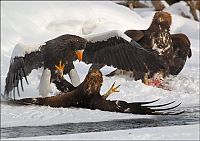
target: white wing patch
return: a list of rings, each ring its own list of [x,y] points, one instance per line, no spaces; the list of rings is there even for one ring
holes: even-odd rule
[[[80,79],[78,74],[75,68],[73,69],[71,69],[69,73],[69,76],[73,86],[77,87],[80,83]]]
[[[39,47],[45,44],[46,43],[42,44],[27,44],[19,43],[17,44],[16,44],[13,50],[11,57],[13,58],[17,56],[19,57],[22,56],[22,57],[26,55],[24,54],[26,54],[36,51],[40,49]]]
[[[53,91],[52,90],[50,84],[51,73],[50,70],[46,69],[44,69],[40,80],[39,87],[39,96],[40,94],[43,98],[44,97],[48,96],[49,93]]]
[[[110,31],[102,33],[89,35],[83,36],[82,37],[91,42],[104,41],[105,41],[112,37],[120,37],[129,42],[131,42],[131,38],[126,35],[122,32],[118,30],[113,30],[111,31]]]

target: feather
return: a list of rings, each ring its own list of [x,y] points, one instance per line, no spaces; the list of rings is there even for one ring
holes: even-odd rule
[[[154,103],[160,99],[158,99],[153,101],[145,102],[136,102],[128,103],[124,101],[116,100],[111,101],[103,98],[100,93],[100,89],[102,85],[103,81],[102,73],[98,70],[97,69],[94,69],[90,70],[83,82],[76,88],[74,87],[71,91],[67,92],[63,92],[55,96],[41,98],[26,98],[18,100],[10,100],[9,103],[17,104],[22,105],[33,105],[31,104],[38,105],[54,107],[79,107],[91,109],[98,109],[104,111],[117,112],[126,113],[139,114],[160,115],[174,115],[183,113],[185,111],[177,112],[171,112],[169,111],[165,113],[161,111],[174,109],[180,105],[180,102],[178,105],[172,106],[168,108],[153,109],[150,107],[162,107],[174,103],[174,101],[167,103],[159,105],[149,106],[144,106],[142,105]],[[57,80],[57,84],[65,84],[61,81],[65,81],[66,80],[62,79],[58,81]]]
[[[161,72],[163,73],[163,77],[170,75],[168,74],[177,75],[182,70],[185,64],[187,57],[190,58],[192,54],[190,47],[190,41],[188,37],[184,34],[181,33],[177,34],[170,34],[170,27],[172,20],[171,16],[169,13],[161,11],[162,12],[156,12],[154,16],[151,24],[148,29],[144,30],[128,30],[124,32],[125,34],[134,40],[137,44],[133,43],[136,47],[141,48],[144,50],[148,51],[150,53],[145,53],[141,51],[129,52],[130,54],[136,58],[134,63],[137,62],[137,65],[135,64],[136,69],[131,71],[135,72],[132,74],[135,78],[144,80],[144,71],[139,70],[137,67],[141,68],[142,66],[138,61],[142,61],[143,65],[145,64],[147,68],[147,70],[150,70],[149,78],[153,77],[156,73]],[[129,57],[128,53],[126,53],[127,58]],[[145,59],[144,56],[148,58],[150,59]],[[113,72],[109,73],[112,74],[116,74]],[[121,69],[126,70],[128,69],[121,68]],[[141,57],[136,57],[134,56],[139,56]],[[128,60],[133,60],[129,58]],[[137,60],[137,58],[141,59]],[[137,53],[138,55],[134,54]]]

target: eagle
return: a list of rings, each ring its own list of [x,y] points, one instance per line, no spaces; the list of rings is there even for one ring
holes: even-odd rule
[[[169,112],[165,112],[163,111],[173,109],[179,106],[180,104],[166,108],[157,108],[169,105],[168,106],[173,103],[176,101],[173,101],[168,103],[157,105],[147,106],[147,104],[150,104],[159,100],[157,100],[146,102],[136,102],[128,103],[124,101],[118,100],[106,100],[107,97],[103,97],[100,93],[100,91],[103,81],[102,73],[97,69],[91,69],[88,73],[84,80],[79,86],[75,87],[71,84],[71,90],[67,92],[60,92],[58,95],[49,97],[27,98],[19,99],[17,100],[13,99],[8,101],[9,104],[26,105],[34,105],[47,106],[59,108],[60,107],[66,108],[69,107],[78,107],[91,109],[93,110],[98,109],[104,111],[117,112],[126,113],[139,114],[160,115],[175,115],[183,113],[184,111],[173,112],[167,111]],[[64,83],[67,81],[61,77],[58,77],[60,78],[55,81],[57,81],[57,85],[59,85],[63,86],[62,90],[67,89],[68,89],[68,85],[70,85],[70,83]]]
[[[19,96],[19,83],[21,83],[22,92],[24,90],[23,85],[23,77],[28,84],[27,76],[31,73],[33,69],[43,68],[43,71],[39,85],[39,94],[46,98],[50,90],[50,82],[54,83],[57,78],[55,77],[55,73],[59,72],[62,75],[69,74],[71,80],[73,85],[76,86],[80,84],[80,80],[76,70],[74,66],[73,61],[77,60],[83,61],[88,64],[91,63],[102,65],[106,65],[113,66],[120,69],[143,72],[156,71],[161,68],[165,69],[165,65],[162,61],[158,61],[159,57],[155,57],[153,53],[148,51],[143,48],[136,42],[122,32],[117,30],[112,30],[114,31],[110,31],[98,34],[90,35],[81,37],[76,35],[66,34],[60,36],[48,41],[41,45],[36,49],[23,48],[20,46],[16,46],[13,52],[14,54],[11,58],[9,70],[7,74],[4,94],[8,97],[15,97],[15,91],[16,87]],[[23,53],[19,54],[15,54],[20,48]]]
[[[19,88],[18,86],[20,82],[21,84],[22,91],[24,90],[23,85],[23,77],[28,84],[28,81],[27,76],[35,69],[43,68],[43,70],[41,78],[39,85],[39,94],[43,96],[47,96],[51,89],[50,88],[50,82],[53,82],[55,79],[55,72],[63,68],[64,68],[63,72],[64,74],[68,73],[73,84],[75,86],[79,85],[80,83],[79,77],[72,77],[74,76],[78,76],[73,64],[73,61],[75,61],[79,53],[79,50],[83,48],[85,41],[85,39],[77,37],[78,36],[72,35],[66,35],[62,36],[59,36],[59,37],[48,41],[43,44],[35,46],[30,46],[26,47],[26,45],[21,44],[17,44],[14,49],[12,55],[10,62],[9,70],[7,74],[4,94],[7,96],[11,95],[11,91],[13,90],[13,97],[15,97],[15,88],[17,88],[18,96],[19,94]],[[62,66],[65,65],[65,67]]]
[[[174,34],[170,34],[170,27],[172,22],[172,18],[170,14],[171,13],[161,11],[160,12],[156,12],[154,16],[151,24],[148,29],[144,30],[128,30],[124,32],[124,33],[139,44],[143,48],[153,53],[161,59],[157,61],[162,60],[166,65],[165,69],[161,69],[161,68],[154,72],[151,72],[147,74],[139,71],[132,71],[132,76],[134,76],[136,80],[138,79],[142,79],[144,83],[149,83],[145,81],[147,81],[151,79],[156,79],[154,78],[162,79],[170,74],[172,75],[176,75],[180,73],[180,72],[183,68],[185,64],[186,60],[192,56],[192,52],[190,46],[191,44],[189,39],[186,35],[182,33]],[[127,72],[118,69],[111,73],[106,76],[112,76],[119,73],[127,74]]]

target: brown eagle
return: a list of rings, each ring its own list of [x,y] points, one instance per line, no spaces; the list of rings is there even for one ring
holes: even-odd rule
[[[43,96],[43,97],[47,96],[50,90],[50,82],[54,83],[56,79],[55,74],[58,70],[62,75],[69,74],[71,81],[74,86],[78,86],[80,82],[77,72],[72,62],[78,59],[82,60],[87,63],[94,63],[106,65],[111,65],[117,68],[127,70],[143,72],[156,71],[161,68],[165,69],[165,64],[160,61],[157,64],[157,58],[153,53],[148,51],[143,48],[129,37],[120,31],[115,30],[107,32],[83,37],[69,34],[62,35],[54,39],[48,41],[38,47],[38,48],[31,51],[29,46],[25,49],[20,46],[16,46],[13,52],[15,55],[12,56],[8,73],[7,73],[5,89],[4,95],[12,97],[12,90],[13,92],[13,97],[15,97],[15,91],[16,87],[19,95],[19,88],[18,86],[21,82],[21,87],[23,92],[23,79],[25,78],[26,82],[28,83],[27,77],[34,69],[43,68],[43,73],[40,81],[39,94]],[[15,52],[19,52],[19,47],[22,51],[22,54],[16,56]]]
[[[134,70],[132,75],[137,79],[142,79],[144,82],[147,78],[153,78],[155,74],[159,73],[164,77],[170,74],[175,75],[177,75],[183,68],[187,59],[187,57],[190,58],[192,54],[190,47],[190,41],[186,35],[181,33],[177,34],[170,34],[170,26],[172,22],[172,19],[170,14],[166,12],[156,12],[153,18],[152,22],[150,26],[147,30],[129,30],[125,31],[125,34],[131,38],[139,44],[146,50],[147,50],[153,53],[159,58],[158,61],[162,60],[166,65],[166,69],[158,69],[157,71],[151,72],[150,72],[147,77],[146,74],[142,72],[135,71]],[[121,73],[122,71],[116,70],[107,76],[111,76],[118,73],[119,72]],[[123,71],[123,73],[126,74],[126,71]]]
[[[159,109],[156,107],[160,107],[164,106],[169,105],[175,102],[175,101],[170,102],[165,104],[149,106],[145,105],[158,101],[159,100],[157,100],[146,102],[138,102],[128,103],[124,101],[117,100],[109,101],[111,100],[106,100],[107,97],[103,97],[100,93],[100,91],[103,81],[102,73],[97,69],[93,69],[89,71],[89,72],[82,83],[79,86],[75,87],[71,85],[71,90],[67,92],[62,92],[59,94],[55,96],[50,97],[30,98],[26,98],[18,100],[13,100],[7,101],[11,104],[28,105],[38,105],[54,107],[64,107],[62,108],[71,107],[78,107],[92,109],[92,110],[97,109],[105,111],[116,112],[128,113],[137,114],[163,115],[174,115],[183,113],[185,111],[175,112],[161,112],[163,111],[173,109],[179,106],[180,104],[173,106],[174,107],[164,108]],[[60,76],[57,82],[57,85],[62,85],[64,89],[62,90],[64,90],[66,85],[67,87],[71,84],[70,83],[65,83],[66,80],[62,79]]]

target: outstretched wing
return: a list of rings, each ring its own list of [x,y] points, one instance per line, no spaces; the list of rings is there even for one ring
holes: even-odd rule
[[[181,103],[178,104],[174,106],[171,106],[167,108],[158,108],[161,107],[168,106],[173,103],[176,101],[174,101],[164,104],[149,106],[145,106],[146,104],[150,104],[159,100],[157,100],[146,102],[138,102],[128,103],[124,101],[114,101],[106,100],[102,98],[99,97],[98,99],[96,98],[92,100],[88,103],[89,107],[82,105],[78,96],[76,93],[64,93],[55,96],[42,98],[26,98],[17,100],[11,99],[7,102],[8,104],[23,105],[38,105],[54,107],[61,107],[65,108],[73,106],[76,107],[88,108],[94,110],[94,109],[98,109],[104,111],[117,112],[124,113],[128,113],[146,115],[177,115],[185,112],[183,111],[171,111],[169,110],[173,110],[178,107]]]
[[[23,56],[16,56],[11,58],[9,70],[7,74],[5,88],[4,95],[8,97],[8,96],[11,97],[11,93],[13,90],[13,96],[15,99],[15,88],[17,88],[18,96],[19,94],[19,83],[21,83],[22,92],[24,90],[23,85],[23,79],[24,77],[27,83],[28,83],[27,77],[31,72],[33,69],[37,69],[42,66],[43,66],[43,58],[42,54],[39,50],[28,53],[24,53],[26,54]]]
[[[170,66],[170,74],[177,75],[183,68],[187,59],[187,56],[189,59],[192,55],[192,52],[190,47],[191,43],[190,45],[190,40],[188,38],[185,34],[173,34],[172,37],[173,47],[174,55],[173,53],[174,61],[174,65],[172,66]]]
[[[171,104],[175,102],[175,101],[170,102],[168,103],[157,105],[149,106],[145,106],[145,104],[150,104],[155,102],[159,100],[157,100],[146,102],[138,102],[128,103],[124,101],[118,101],[120,100],[114,101],[113,101],[102,99],[98,99],[93,104],[89,104],[92,106],[91,109],[99,109],[105,111],[117,112],[126,113],[138,114],[147,115],[145,114],[152,115],[177,115],[182,113],[185,111],[181,111],[173,112],[168,110],[174,109],[180,105],[182,103],[177,104],[177,105],[166,108],[160,108],[158,107],[163,107]],[[166,111],[168,112],[163,112]]]
[[[158,55],[157,55],[152,52],[148,51],[143,48],[137,43],[134,41],[129,42],[118,36],[114,36],[116,37],[111,37],[104,41],[88,42],[84,51],[83,56],[83,61],[87,63],[103,64],[106,65],[111,66],[111,65],[119,69],[135,71],[142,72],[156,72],[166,67],[164,62],[160,59]]]

